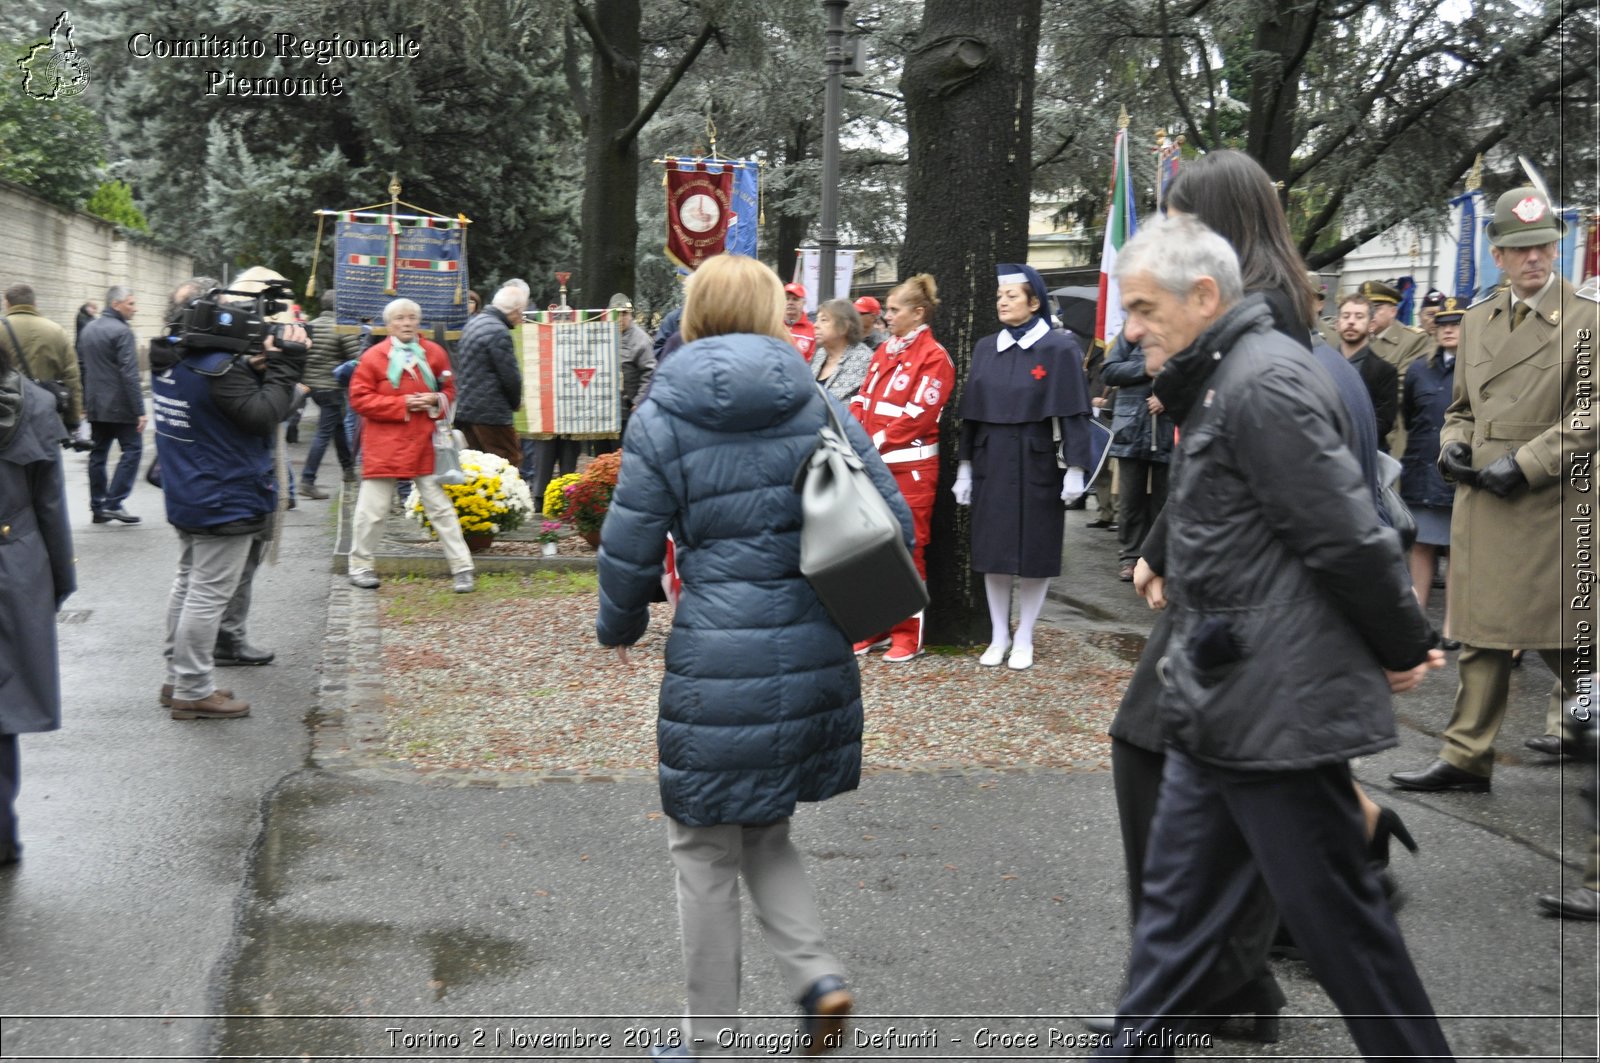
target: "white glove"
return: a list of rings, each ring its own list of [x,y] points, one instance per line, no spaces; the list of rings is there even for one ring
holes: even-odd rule
[[[970,505],[972,490],[972,465],[970,461],[960,461],[958,465],[957,474],[952,490],[956,503],[961,506],[966,506]]]
[[[1064,478],[1061,499],[1064,503],[1070,504],[1074,502],[1085,493],[1085,471],[1079,467],[1069,467]]]

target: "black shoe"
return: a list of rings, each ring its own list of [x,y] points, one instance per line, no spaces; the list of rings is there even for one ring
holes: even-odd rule
[[[1462,643],[1458,640],[1451,638],[1445,638],[1441,640],[1440,647],[1447,652],[1454,652],[1459,651],[1462,647]]]
[[[1389,778],[1401,789],[1423,791],[1489,792],[1491,787],[1490,778],[1462,770],[1442,760],[1436,760],[1425,769],[1392,773]]]
[[[22,847],[20,843],[12,842],[0,843],[0,867],[6,867],[20,863],[21,859]]]
[[[92,516],[92,522],[96,524],[112,523],[113,518],[105,512],[95,511]]]
[[[1207,1017],[1192,1020],[1191,1029],[1197,1032],[1210,1032],[1220,1037],[1264,1043],[1277,1043],[1281,1030],[1279,1015],[1286,999],[1275,977],[1269,972],[1256,978],[1229,996],[1203,1005],[1202,1014],[1210,1013]],[[1227,1028],[1230,1018],[1247,1018],[1251,1021],[1248,1033]]]
[[[1067,510],[1081,510],[1087,508],[1086,496],[1081,496],[1072,502],[1065,504],[1064,508]]]
[[[1385,869],[1389,863],[1389,841],[1391,837],[1398,839],[1406,849],[1414,854],[1418,852],[1418,846],[1398,815],[1390,807],[1380,807],[1380,812],[1371,838],[1368,843],[1368,862]]]
[[[1099,517],[1086,523],[1084,527],[1093,528],[1106,529],[1114,526],[1113,522],[1108,518],[1104,517]]]
[[[1547,913],[1561,918],[1594,921],[1600,918],[1600,892],[1580,886],[1568,890],[1558,896],[1544,895],[1537,897],[1537,902]]]
[[[236,641],[226,637],[220,637],[214,647],[214,665],[219,667],[240,666],[256,666],[270,664],[275,658],[274,652],[254,647],[244,640]]]
[[[120,508],[115,510],[107,510],[96,516],[127,524],[137,524],[141,522],[142,518],[132,514],[124,509]]]
[[[1541,735],[1527,739],[1524,744],[1526,748],[1547,757],[1560,758],[1581,756],[1582,750],[1579,744],[1563,736],[1549,735]]]
[[[830,1051],[842,1041],[842,1034],[847,1018],[853,1007],[853,997],[843,980],[836,975],[826,975],[813,982],[799,1002],[802,1013],[802,1031],[808,1038],[803,1054],[815,1055]]]

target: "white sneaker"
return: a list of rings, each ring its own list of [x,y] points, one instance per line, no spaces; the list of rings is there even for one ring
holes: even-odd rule
[[[363,589],[376,589],[380,584],[379,578],[373,570],[365,569],[359,569],[349,573],[348,580],[350,584]]]
[[[1023,670],[1033,667],[1033,645],[1018,643],[1012,649],[1008,661],[1008,668],[1015,670]]]
[[[452,588],[455,593],[471,593],[474,589],[474,570],[465,570],[452,575],[453,584]]]
[[[995,667],[1001,664],[1005,656],[1009,643],[1009,639],[990,644],[990,645],[980,657],[978,664],[985,667]]]

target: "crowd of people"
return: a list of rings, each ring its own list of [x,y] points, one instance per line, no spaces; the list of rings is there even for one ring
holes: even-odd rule
[[[995,329],[975,344],[964,380],[936,333],[938,282],[921,272],[877,298],[824,300],[809,319],[805,289],[749,258],[721,255],[701,265],[651,342],[625,293],[611,298],[622,352],[622,469],[601,538],[598,638],[623,664],[647,628],[670,550],[679,585],[658,714],[659,781],[677,893],[689,1001],[680,1037],[653,1050],[675,1058],[739,1010],[741,880],[816,1052],[834,1048],[854,1001],[788,829],[798,803],[824,801],[859,785],[863,726],[858,657],[904,665],[925,652],[922,613],[852,644],[799,571],[802,507],[793,477],[834,410],[922,576],[940,486],[970,514],[972,570],[983,577],[992,635],[976,666],[1028,669],[1048,583],[1061,572],[1064,512],[1089,492],[1099,462],[1091,430],[1098,406],[1109,406],[1117,480],[1118,573],[1157,613],[1150,637],[1110,729],[1133,941],[1117,1016],[1095,1025],[1135,1033],[1109,1054],[1165,1054],[1220,1016],[1249,1015],[1256,1038],[1275,1041],[1284,997],[1268,962],[1276,949],[1303,955],[1367,1058],[1452,1057],[1394,918],[1385,870],[1391,840],[1416,846],[1401,820],[1355,785],[1350,761],[1397,745],[1391,695],[1415,688],[1456,649],[1461,682],[1437,761],[1390,777],[1403,790],[1487,792],[1517,650],[1537,650],[1557,676],[1537,754],[1579,756],[1588,737],[1576,707],[1593,682],[1563,603],[1584,593],[1563,558],[1561,527],[1583,502],[1571,468],[1595,453],[1594,423],[1579,417],[1576,356],[1600,315],[1552,266],[1563,223],[1533,188],[1502,195],[1488,236],[1508,284],[1478,305],[1430,294],[1420,330],[1394,320],[1400,293],[1376,281],[1338,298],[1334,323],[1319,317],[1327,292],[1296,254],[1278,197],[1262,168],[1240,152],[1215,151],[1186,166],[1168,191],[1166,213],[1129,240],[1115,266],[1126,321],[1099,373],[1114,398],[1092,397],[1083,344],[1054,321],[1045,281],[1028,264],[996,263]],[[245,634],[253,579],[288,497],[328,498],[317,479],[331,443],[354,507],[349,583],[377,588],[375,553],[397,491],[415,491],[442,544],[456,592],[474,589],[473,561],[435,469],[435,434],[452,420],[472,446],[522,466],[537,489],[577,463],[577,440],[530,440],[515,427],[524,387],[511,336],[530,302],[527,283],[513,279],[473,312],[452,352],[421,335],[422,308],[404,297],[388,303],[377,342],[335,328],[335,292],[309,330],[285,313],[256,349],[229,350],[164,335],[148,351],[160,482],[180,551],[168,609],[162,701],[175,720],[244,718],[251,706],[216,684],[215,667],[271,661]],[[60,443],[87,445],[92,521],[128,525],[146,418],[131,289],[113,286],[70,341],[22,283],[7,289],[0,345],[0,608],[25,660],[55,659],[53,612],[75,589]],[[0,707],[0,864],[17,863],[18,735],[60,726],[57,670],[30,668]],[[1583,885],[1538,902],[1562,917],[1600,917],[1600,865],[1591,851]],[[297,480],[284,461],[282,425],[305,400],[319,408],[318,427]],[[261,267],[234,278],[226,300],[287,290],[283,277]],[[169,321],[199,305],[217,282],[193,277],[168,300]],[[1445,553],[1446,632],[1423,613]],[[947,403],[959,392],[954,461],[940,451]]]

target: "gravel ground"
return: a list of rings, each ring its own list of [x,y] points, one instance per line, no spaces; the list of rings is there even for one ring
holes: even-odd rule
[[[654,770],[656,705],[671,610],[658,605],[627,669],[594,641],[595,577],[589,572],[480,575],[477,594],[457,597],[438,579],[388,579],[381,588],[388,755],[422,769],[599,774]],[[864,765],[866,770],[1101,768],[1107,766],[1109,740],[1104,733],[1132,667],[1118,656],[1073,633],[1041,626],[1036,633],[1036,665],[1026,672],[981,668],[975,659],[982,648],[938,650],[907,664],[889,665],[872,655],[861,664],[865,710]]]

